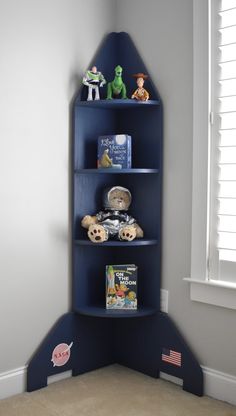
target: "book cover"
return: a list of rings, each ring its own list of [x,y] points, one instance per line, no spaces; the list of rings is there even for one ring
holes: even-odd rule
[[[129,169],[132,167],[131,155],[132,151],[131,147],[132,143],[131,136],[124,134],[120,134],[116,135],[99,136],[98,141],[98,153],[97,166],[98,168]]]
[[[124,265],[106,265],[106,309],[137,309],[137,266],[133,264],[128,264]]]

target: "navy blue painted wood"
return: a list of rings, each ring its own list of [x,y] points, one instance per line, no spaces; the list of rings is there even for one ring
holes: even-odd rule
[[[108,318],[138,318],[155,314],[158,311],[154,308],[142,306],[139,307],[138,310],[107,310],[104,308],[104,304],[103,304],[99,306],[87,306],[75,308],[75,311],[81,314],[82,315],[97,317]]]
[[[183,389],[199,396],[203,396],[203,372],[194,355],[188,346],[186,342],[168,315],[164,313],[160,313],[159,316],[159,361],[159,365],[160,371],[167,373],[179,378],[183,379]],[[182,353],[182,366],[180,367],[167,363],[162,361],[161,356],[162,348],[167,348]]]
[[[139,169],[135,168],[129,169],[99,169],[95,168],[97,169],[77,169],[76,168],[75,173],[80,174],[119,174],[119,175],[126,174],[155,174],[159,172],[158,169],[142,169],[144,168]]]
[[[143,239],[138,239],[131,241],[124,241],[110,240],[105,242],[101,244],[99,244],[99,247],[130,247],[139,246],[154,245],[158,244],[158,240],[154,239],[149,239],[149,240],[142,238]],[[98,248],[98,244],[92,242],[87,238],[85,239],[75,240],[74,244],[79,245],[87,245]]]
[[[115,359],[118,363],[156,378],[159,377],[159,357],[157,353],[158,349],[158,341],[159,337],[158,324],[158,314],[151,316],[138,319],[128,319],[120,321],[116,320],[115,336],[114,336],[116,348],[115,351]]]
[[[126,247],[126,245],[115,246],[89,245],[91,246],[76,245],[74,252],[74,276],[73,299],[73,306],[74,310],[79,310],[89,308],[88,311],[92,308],[98,305],[103,306],[105,314],[105,268],[106,264],[137,264],[139,268],[138,273],[138,302],[140,308],[154,308],[154,310],[159,310],[159,280],[156,274],[153,277],[153,270],[159,266],[156,255],[157,245],[145,246],[132,246]],[[139,317],[139,312],[133,315]],[[101,314],[100,310],[96,311]]]
[[[80,223],[83,216],[88,214],[92,215],[102,209],[102,197],[104,188],[111,186],[118,185],[126,187],[132,192],[132,203],[130,207],[130,212],[144,230],[145,235],[145,239],[160,239],[160,202],[158,188],[160,189],[160,183],[161,179],[160,174],[155,175],[139,174],[134,175],[126,174],[104,174],[95,175],[87,174],[76,174],[74,180],[75,191],[74,198],[74,226],[73,233],[74,239],[87,238],[87,231],[81,227]]]
[[[86,101],[77,101],[76,106],[83,107],[92,108],[119,109],[141,107],[144,109],[145,107],[156,106],[160,105],[160,101],[158,100],[150,100],[146,102],[138,101],[130,99],[115,99],[113,100],[108,100],[110,101],[105,100],[91,101],[90,102]],[[135,83],[134,85],[134,90],[135,88]]]
[[[74,104],[74,117],[72,177],[72,257],[73,271],[72,298],[73,312],[63,316],[47,336],[29,364],[27,390],[31,391],[46,385],[48,376],[70,369],[75,375],[117,362],[154,377],[159,377],[160,370],[182,378],[184,389],[198,395],[203,393],[202,371],[194,356],[168,316],[159,312],[160,308],[161,253],[161,228],[163,112],[161,98],[150,77],[144,85],[150,93],[151,100],[145,103],[123,99],[106,100],[106,87],[101,90],[101,101],[87,102],[87,87],[81,86]],[[102,207],[102,193],[104,188],[115,185],[123,186],[130,189],[133,199],[130,211],[144,230],[144,239],[127,242],[111,241],[101,244],[93,244],[80,224],[82,217],[87,214],[96,214]],[[123,33],[112,33],[106,37],[90,65],[95,65],[103,72],[108,82],[113,79],[115,66],[119,64],[124,68],[123,76],[129,98],[136,87],[132,74],[138,72],[148,72],[128,34]],[[125,264],[134,262],[138,267],[138,311],[109,311],[105,309],[105,265],[110,264]],[[128,134],[132,136],[132,169],[118,170],[96,169],[97,149],[97,139],[99,135]],[[51,359],[52,352],[56,345],[63,342],[69,344],[73,342],[70,359],[67,364],[61,367],[53,367]],[[163,362],[161,358],[162,347],[182,352],[183,364],[180,368]]]
[[[71,349],[71,358],[65,366],[63,366],[63,371],[73,370],[77,365],[78,345],[78,341],[76,336],[77,326],[77,316],[73,313],[68,313],[70,314],[63,315],[54,326],[30,361],[27,371],[27,391],[32,391],[47,386],[47,377],[61,372],[61,367],[53,366],[52,357],[53,350],[58,344],[65,343],[69,345],[73,342],[73,345]]]
[[[27,371],[27,391],[32,391],[47,386],[47,378],[58,373],[71,370],[73,375],[77,375],[100,367],[114,363],[114,355],[112,345],[112,338],[111,334],[112,330],[111,321],[101,319],[96,321],[87,317],[80,316],[74,313],[69,313],[62,316],[52,329],[41,345],[38,350],[29,363]],[[71,356],[68,362],[61,367],[53,365],[52,358],[52,354],[55,347],[59,344],[64,343],[69,345],[73,342],[71,350]]]
[[[77,313],[77,329],[78,349],[77,360],[72,372],[73,376],[87,372],[108,365],[115,363],[115,360],[113,344],[113,321],[108,319],[95,319],[88,316],[78,315]]]
[[[75,135],[76,139],[74,143],[74,166],[75,170],[88,169],[96,169],[97,163],[97,140],[98,136],[110,134],[128,134],[132,136],[132,167],[135,169],[152,169],[161,171],[162,127],[162,110],[161,105],[154,107],[144,107],[140,106],[117,110],[109,107],[104,109],[87,107],[75,107]],[[155,124],[155,129],[151,128]]]

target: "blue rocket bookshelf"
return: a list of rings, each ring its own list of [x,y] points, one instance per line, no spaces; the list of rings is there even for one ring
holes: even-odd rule
[[[160,371],[183,379],[183,389],[199,396],[203,395],[203,377],[201,368],[185,341],[167,314],[160,312],[161,244],[162,177],[163,115],[162,101],[153,83],[149,77],[144,86],[150,93],[150,102],[139,102],[129,99],[125,100],[119,99],[105,100],[106,88],[100,89],[101,100],[86,102],[86,88],[81,87],[74,103],[73,121],[74,125],[73,140],[73,160],[72,173],[73,181],[72,198],[73,202],[72,223],[72,248],[73,280],[72,311],[62,316],[52,329],[30,361],[28,367],[27,390],[31,391],[47,386],[47,377],[71,369],[74,376],[114,363],[118,363],[153,377],[159,377]],[[144,229],[145,238],[129,242],[110,241],[100,244],[94,244],[87,237],[86,232],[80,225],[81,218],[88,213],[96,213],[101,207],[101,195],[104,187],[116,185],[127,187],[131,191],[133,198],[131,209],[132,214]],[[130,97],[135,88],[135,83],[130,74],[138,72],[148,73],[132,41],[127,33],[110,33],[105,39],[92,62],[101,70],[107,80],[113,80],[115,66],[119,64],[124,68],[123,79],[127,87],[127,96]],[[138,265],[138,300],[139,306],[137,311],[105,310],[105,264],[127,264]],[[124,133],[132,136],[132,169],[116,170],[96,169],[97,137],[103,135]],[[62,343],[72,345],[68,361],[62,366],[53,366],[52,355],[55,347]],[[163,351],[175,351],[181,356],[181,364],[177,365],[163,360]]]

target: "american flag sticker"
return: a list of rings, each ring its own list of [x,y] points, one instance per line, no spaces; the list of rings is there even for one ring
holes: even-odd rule
[[[176,366],[181,367],[182,363],[182,354],[179,352],[166,348],[162,348],[162,353],[161,357],[162,361],[172,364]]]

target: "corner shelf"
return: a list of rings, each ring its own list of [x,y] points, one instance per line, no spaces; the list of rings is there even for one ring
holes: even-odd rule
[[[185,341],[168,315],[160,312],[161,250],[162,208],[163,110],[161,99],[155,86],[149,76],[144,85],[150,93],[151,100],[145,102],[119,99],[105,100],[106,87],[101,89],[101,100],[87,102],[86,88],[82,86],[78,93],[73,109],[73,121],[74,125],[72,153],[72,193],[72,311],[63,315],[51,330],[30,361],[27,371],[27,391],[32,391],[46,386],[48,376],[71,370],[74,376],[114,363],[118,363],[153,377],[159,377],[160,371],[183,379],[183,389],[199,396],[203,395],[203,378],[202,369]],[[118,185],[130,189],[133,199],[133,212],[131,204],[131,213],[144,230],[145,238],[128,242],[112,241],[96,244],[85,238],[86,234],[80,224],[82,216],[89,214],[93,215],[101,209],[101,195],[105,187]],[[110,33],[105,39],[92,64],[97,66],[109,81],[114,78],[114,69],[119,63],[124,69],[122,76],[127,88],[127,96],[130,97],[136,86],[131,74],[139,72],[148,73],[128,33]],[[105,310],[105,268],[106,264],[136,264],[138,268],[138,310]],[[132,138],[132,155],[133,169],[96,169],[97,137],[112,134],[129,134]],[[177,366],[163,359],[163,350],[177,352],[181,358],[181,365]],[[63,363],[55,364],[53,358],[57,358],[69,358]],[[59,348],[63,348],[60,352],[54,353]]]
[[[115,241],[110,240],[106,242],[100,243],[94,243],[87,239],[77,239],[79,240],[74,240],[74,244],[76,245],[96,247],[123,247],[121,248],[130,247],[137,247],[142,246],[157,245],[159,240],[155,239],[142,239],[130,241],[119,241],[113,240]]]
[[[109,174],[107,175],[114,174],[157,174],[159,173],[159,169],[140,168],[124,169],[109,169],[111,168],[104,169],[100,169],[95,168],[91,169],[75,169],[74,173],[77,174]]]
[[[117,99],[109,100],[103,99],[95,101],[80,101],[79,98],[76,102],[76,107],[81,107],[102,109],[122,109],[131,108],[129,109],[136,108],[146,108],[155,106],[160,106],[160,100],[151,100],[144,102],[139,101],[131,99]]]
[[[118,319],[125,318],[140,318],[153,315],[157,313],[159,311],[155,308],[139,306],[138,310],[106,310],[105,305],[103,306],[90,306],[80,307],[76,309],[76,312],[82,315],[91,316],[91,317],[110,318],[114,318]]]

